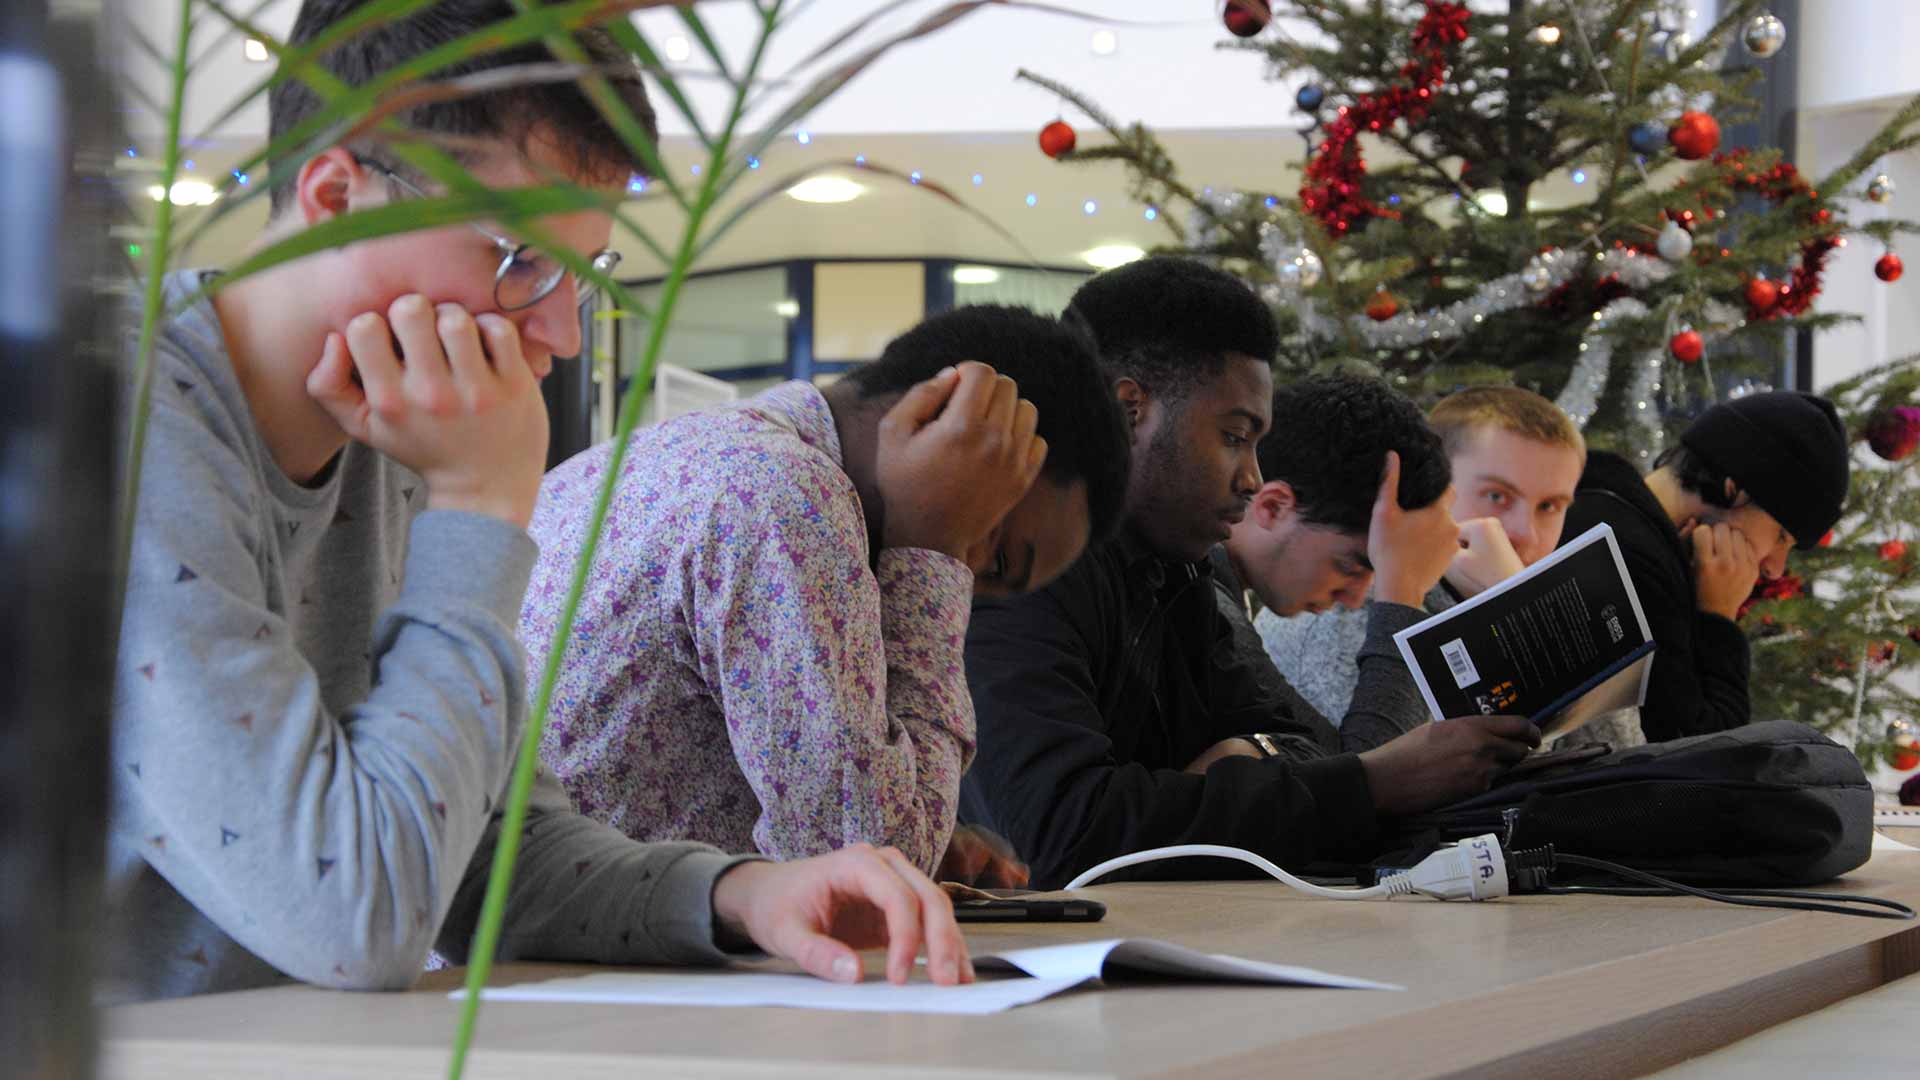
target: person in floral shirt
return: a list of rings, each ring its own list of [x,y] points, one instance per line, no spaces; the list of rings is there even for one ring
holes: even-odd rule
[[[1083,332],[1021,309],[979,305],[935,316],[891,343],[880,358],[824,390],[794,381],[732,405],[678,418],[633,436],[560,671],[542,751],[580,810],[638,839],[692,839],[787,860],[861,843],[894,847],[923,870],[938,868],[953,836],[960,778],[975,750],[974,716],[961,661],[972,595],[1026,591],[1047,584],[1118,522],[1127,463],[1124,431]],[[535,673],[543,669],[611,453],[610,443],[583,452],[547,476],[530,530],[541,550],[519,626]]]

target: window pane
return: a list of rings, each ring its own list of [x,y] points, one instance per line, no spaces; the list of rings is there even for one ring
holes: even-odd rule
[[[819,263],[814,268],[814,358],[821,361],[862,361],[877,358],[890,340],[922,321],[925,314],[925,265],[918,261],[877,263]]]
[[[731,369],[785,364],[787,321],[781,303],[787,299],[785,269],[776,267],[693,278],[683,284],[659,361],[712,375]],[[649,334],[647,320],[626,320],[621,333],[620,377],[624,380],[637,368]],[[634,288],[635,297],[651,311],[658,307],[661,291],[659,284]]]
[[[1042,314],[1057,315],[1064,310],[1073,293],[1092,274],[1069,271],[1046,271],[1022,268],[984,267],[971,264],[962,264],[955,269],[955,302],[957,306],[980,304],[1000,304],[1024,306]]]

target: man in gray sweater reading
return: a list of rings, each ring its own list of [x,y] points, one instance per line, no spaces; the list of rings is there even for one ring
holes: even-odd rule
[[[175,272],[164,282],[170,320],[160,328],[117,675],[109,887],[115,926],[104,997],[131,1000],[262,986],[292,978],[339,988],[402,988],[413,982],[433,948],[460,962],[474,933],[510,769],[529,710],[524,660],[513,630],[536,551],[525,530],[539,487],[549,428],[537,384],[555,357],[578,353],[580,286],[546,250],[516,240],[507,226],[459,224],[324,251],[223,287],[215,273]],[[640,844],[573,812],[552,777],[541,776],[524,836],[500,951],[508,957],[636,963],[712,963],[760,948],[827,978],[858,980],[857,947],[888,944],[888,977],[904,981],[923,942],[935,982],[966,981],[972,972],[947,899],[896,852],[863,846],[786,864],[731,857],[697,843]],[[480,180],[499,189],[536,185],[555,172],[617,194],[633,168],[622,142],[571,84],[532,83],[415,107],[399,119],[426,137],[458,135],[458,154]],[[275,177],[268,242],[361,210],[437,189],[371,138],[325,149]],[[358,31],[323,59],[350,86],[513,14],[505,0],[448,0],[418,14]],[[542,219],[539,240],[604,263],[610,215],[581,210]],[[637,68],[603,31],[574,35],[636,113],[651,120]],[[295,77],[272,91],[271,130],[277,138],[317,114],[321,102]],[[359,6],[358,0],[306,0],[290,40],[305,44]],[[533,45],[444,69],[441,78],[552,58]]]

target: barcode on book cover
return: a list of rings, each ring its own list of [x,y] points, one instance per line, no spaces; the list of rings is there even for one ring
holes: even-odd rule
[[[1461,639],[1455,639],[1440,645],[1441,652],[1450,669],[1458,688],[1465,689],[1481,680]]]

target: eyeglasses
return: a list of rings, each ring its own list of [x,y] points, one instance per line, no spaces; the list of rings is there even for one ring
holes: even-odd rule
[[[517,242],[476,224],[469,223],[474,230],[489,239],[503,255],[495,274],[493,296],[496,305],[503,311],[517,311],[533,306],[552,293],[569,273],[566,267],[551,256],[528,244]],[[415,197],[426,198],[426,193],[390,168],[378,162],[362,160],[362,164],[381,175],[405,192]],[[610,275],[622,260],[618,252],[606,248],[593,257],[592,266],[599,274]],[[583,307],[591,303],[599,291],[596,283],[575,277],[577,304]]]

